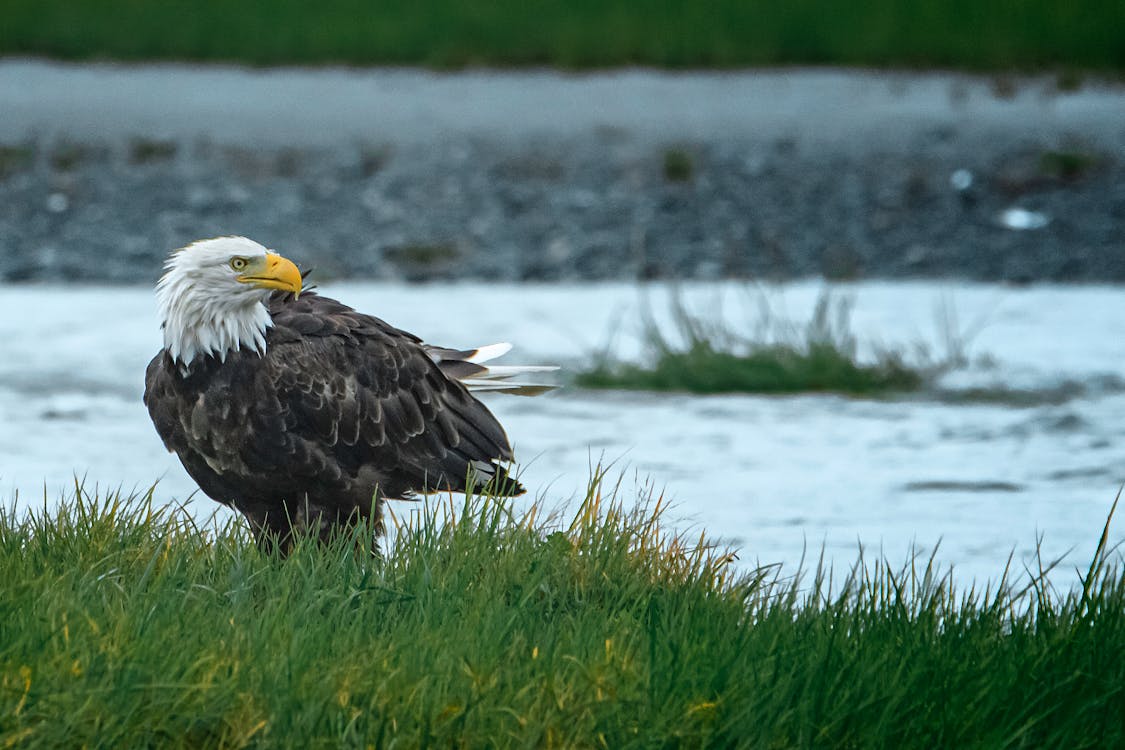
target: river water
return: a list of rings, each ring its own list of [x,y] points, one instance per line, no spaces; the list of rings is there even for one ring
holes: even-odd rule
[[[550,506],[564,506],[582,493],[592,463],[611,462],[627,498],[653,485],[673,501],[673,522],[737,548],[741,564],[778,563],[793,571],[803,556],[825,555],[839,569],[854,563],[859,546],[899,566],[914,551],[936,554],[963,581],[995,580],[1013,551],[1016,571],[1033,562],[1038,542],[1046,559],[1067,555],[1054,580],[1070,586],[1075,568],[1087,565],[1125,470],[1125,295],[1116,287],[957,285],[918,282],[839,285],[833,293],[853,301],[851,328],[864,343],[908,349],[924,343],[940,354],[945,333],[963,342],[971,365],[944,377],[932,393],[865,401],[829,395],[777,397],[591,392],[568,386],[538,399],[491,396],[486,401],[506,426],[522,465],[524,483]],[[22,508],[52,503],[72,490],[76,476],[91,488],[145,488],[158,480],[157,498],[184,502],[201,516],[215,510],[157,438],[141,402],[144,368],[161,343],[152,290],[138,287],[0,286],[0,497]],[[609,340],[623,358],[641,357],[640,310],[645,306],[666,322],[669,289],[622,284],[563,286],[331,284],[320,290],[437,344],[460,347],[506,340],[516,344],[511,361],[578,367]],[[727,284],[687,285],[677,291],[689,307],[749,331],[764,300],[777,318],[806,321],[822,287],[811,282],[764,289]],[[1124,538],[1120,521],[1111,530],[1111,541]],[[396,504],[399,515],[408,516],[411,506]]]

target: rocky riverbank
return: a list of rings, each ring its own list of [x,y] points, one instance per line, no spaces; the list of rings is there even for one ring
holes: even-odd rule
[[[545,72],[436,74],[419,71],[251,71],[225,68],[76,66],[7,60],[0,69],[0,280],[151,282],[168,250],[200,237],[236,233],[254,237],[317,269],[320,278],[483,279],[517,280],[824,276],[830,278],[952,277],[987,280],[1125,282],[1125,90],[1104,85],[1062,92],[1049,80],[1002,81],[961,76],[822,71],[671,75],[640,71],[575,77]]]

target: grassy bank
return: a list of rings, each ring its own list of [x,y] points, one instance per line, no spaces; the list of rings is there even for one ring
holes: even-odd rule
[[[29,519],[0,517],[0,747],[486,746],[571,747],[835,747],[1109,747],[1125,743],[1125,579],[1119,566],[1096,562],[1076,589],[1059,593],[1042,584],[1017,592],[1002,584],[989,592],[959,590],[926,566],[893,573],[881,564],[860,565],[851,580],[829,587],[819,576],[780,580],[766,572],[736,575],[725,552],[671,535],[661,527],[659,504],[623,506],[595,476],[589,495],[573,517],[548,517],[525,504],[473,498],[442,524],[429,515],[403,531],[385,561],[357,557],[347,545],[326,550],[303,545],[285,562],[263,556],[236,526],[202,532],[177,512],[154,510],[150,498],[79,497]]]
[[[575,384],[585,388],[691,392],[702,394],[725,393],[753,393],[780,394],[830,392],[863,397],[915,391],[932,382],[939,375],[964,362],[964,345],[956,331],[946,331],[946,354],[934,360],[920,346],[912,360],[902,350],[876,348],[870,362],[860,359],[859,343],[852,326],[852,305],[849,299],[825,290],[820,294],[808,322],[796,323],[775,317],[762,297],[759,317],[738,329],[724,321],[720,313],[709,318],[689,311],[678,296],[670,301],[671,333],[670,337],[646,307],[642,315],[642,341],[646,349],[642,363],[623,361],[614,356],[612,341],[575,378]]]
[[[75,58],[223,60],[256,64],[419,64],[443,67],[469,65],[550,65],[575,68],[638,64],[673,67],[718,67],[789,64],[838,64],[872,66],[942,66],[996,70],[1008,67],[1125,70],[1125,5],[1115,0],[1091,0],[1080,4],[1059,0],[995,0],[988,2],[909,3],[902,0],[803,0],[785,3],[727,0],[705,3],[620,0],[613,2],[542,2],[530,4],[507,0],[484,3],[445,0],[420,3],[292,0],[281,4],[267,0],[168,0],[158,3],[121,0],[6,0],[0,30],[0,54],[28,54]]]

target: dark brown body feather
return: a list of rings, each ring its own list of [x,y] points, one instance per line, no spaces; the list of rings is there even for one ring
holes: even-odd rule
[[[268,303],[274,326],[268,330],[266,353],[231,351],[224,362],[210,356],[194,361],[186,376],[163,350],[147,366],[145,402],[159,435],[208,497],[243,512],[259,536],[266,532],[287,546],[294,528],[309,528],[324,538],[360,517],[381,519],[382,498],[404,498],[421,491],[466,490],[466,479],[474,474],[476,488],[489,480],[501,494],[519,495],[524,489],[493,462],[509,462],[513,457],[505,432],[490,411],[436,364],[418,338],[332,300],[308,292],[295,301],[291,295],[276,293]]]

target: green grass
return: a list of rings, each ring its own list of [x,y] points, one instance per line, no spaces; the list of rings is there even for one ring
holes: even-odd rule
[[[957,342],[947,336],[950,351],[941,361],[933,361],[920,349],[912,363],[903,351],[876,349],[873,362],[860,361],[858,340],[851,330],[851,304],[844,298],[836,298],[827,290],[820,295],[810,320],[801,327],[777,319],[765,308],[756,334],[744,335],[719,322],[710,321],[687,310],[679,297],[672,300],[671,312],[676,334],[670,341],[648,311],[643,315],[643,339],[647,349],[644,363],[623,362],[612,355],[612,342],[575,376],[575,384],[585,388],[692,392],[701,394],[734,392],[776,394],[831,392],[860,396],[916,391],[961,362],[964,355]]]
[[[790,64],[835,64],[869,66],[939,66],[991,70],[1056,68],[1074,82],[1078,70],[1125,70],[1125,5],[1117,0],[1001,0],[916,3],[908,0],[791,0],[716,0],[707,3],[642,0],[519,2],[515,0],[370,3],[363,0],[162,0],[6,0],[0,25],[0,54],[33,54],[75,59],[108,58],[131,60],[181,59],[272,64],[417,64],[444,67],[471,65],[546,65],[581,68],[638,64],[671,67],[719,67]]]
[[[626,506],[596,473],[587,497],[572,517],[549,516],[526,502],[476,497],[414,521],[383,560],[356,554],[351,543],[325,548],[303,543],[284,561],[264,555],[235,524],[201,531],[178,511],[155,508],[151,496],[78,495],[31,517],[0,514],[0,747],[920,747],[1059,748],[1123,746],[1125,731],[1125,581],[1120,564],[1107,562],[1106,533],[1093,563],[1073,590],[1058,592],[1038,578],[1019,591],[1002,579],[989,590],[959,589],[923,559],[898,570],[861,561],[848,579],[830,584],[822,573],[786,579],[769,570],[738,574],[725,551],[671,534],[662,526],[660,502],[651,498]]]

